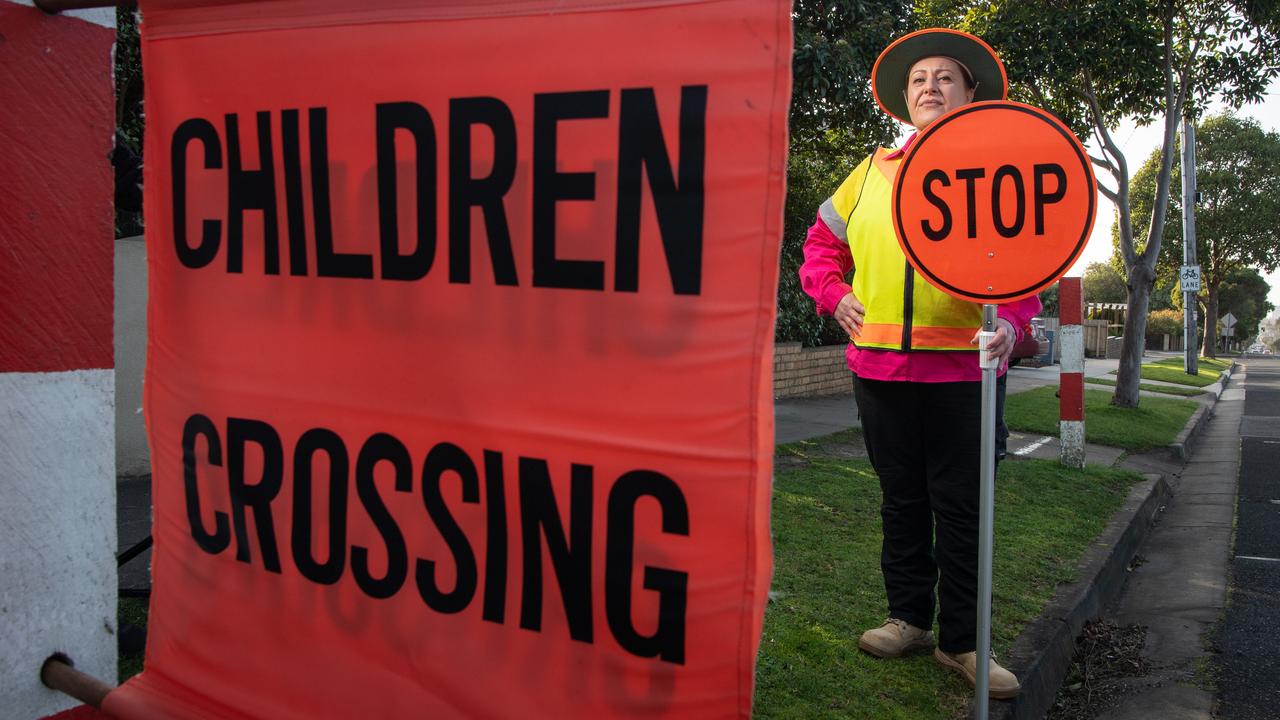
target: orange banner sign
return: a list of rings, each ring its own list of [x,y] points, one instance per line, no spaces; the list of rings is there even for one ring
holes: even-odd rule
[[[1090,162],[1078,139],[1056,118],[1044,110],[1016,102],[992,101],[965,105],[938,119],[913,143],[899,171],[894,190],[894,218],[897,237],[912,266],[937,288],[960,299],[982,303],[1006,303],[1034,294],[1055,283],[1082,254],[1095,220],[1097,189]]]
[[[770,570],[771,368],[791,58],[789,2],[553,2],[181,3],[143,4],[147,93],[146,198],[150,304],[145,408],[154,463],[154,580],[145,671],[109,696],[106,709],[124,718],[577,717],[715,717],[747,715]]]

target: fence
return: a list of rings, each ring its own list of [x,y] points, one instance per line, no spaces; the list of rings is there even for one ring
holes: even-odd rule
[[[1114,336],[1110,335],[1112,327],[1108,321],[1103,319],[1083,320],[1082,327],[1086,356],[1094,358],[1115,358],[1119,356],[1119,344]],[[1044,326],[1047,333],[1052,333],[1055,339],[1052,350],[1054,363],[1059,362],[1061,358],[1060,349],[1058,340],[1060,323],[1058,318],[1046,317],[1044,321]]]

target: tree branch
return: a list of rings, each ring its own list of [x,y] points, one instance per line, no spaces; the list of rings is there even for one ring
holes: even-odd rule
[[[1169,199],[1174,149],[1174,137],[1181,118],[1181,96],[1175,88],[1173,46],[1174,2],[1165,2],[1165,14],[1163,19],[1165,99],[1165,124],[1160,166],[1157,176],[1156,188],[1146,245],[1138,256],[1139,261],[1150,268],[1154,268],[1162,241]]]
[[[1225,281],[1226,277],[1233,271],[1245,266],[1244,262],[1238,259],[1223,259],[1218,265],[1218,271],[1220,274],[1220,281]]]
[[[1089,154],[1090,161],[1099,166],[1113,173],[1115,172],[1115,167],[1111,162],[1104,158],[1100,158]]]
[[[1104,114],[1099,103],[1092,74],[1087,66],[1082,69],[1083,86],[1076,88],[1083,98],[1088,102],[1093,120],[1093,129],[1103,151],[1116,161],[1117,166],[1127,175],[1124,158],[1106,126]]]
[[[1181,116],[1189,91],[1195,57],[1200,43],[1198,38],[1194,43],[1192,49],[1181,68],[1178,95],[1179,118]]]
[[[1212,20],[1206,17],[1203,22],[1191,35],[1187,40],[1188,52],[1181,67],[1180,76],[1181,81],[1178,96],[1179,116],[1184,107],[1189,91],[1195,63],[1195,59],[1198,55],[1201,46],[1213,26]],[[1184,14],[1183,17],[1190,17],[1190,14]]]
[[[1101,183],[1097,183],[1097,187],[1100,193],[1115,205],[1119,206],[1119,194],[1115,191],[1111,190]]]
[[[1127,269],[1133,267],[1139,259],[1134,248],[1131,212],[1129,201],[1129,179],[1126,159],[1115,143],[1105,125],[1104,115],[1099,103],[1091,71],[1086,65],[1082,72],[1082,87],[1075,88],[1088,103],[1093,121],[1093,130],[1105,155],[1109,156],[1109,160],[1098,164],[1108,170],[1117,183],[1117,188],[1113,191],[1098,183],[1099,191],[1117,207],[1121,254]]]

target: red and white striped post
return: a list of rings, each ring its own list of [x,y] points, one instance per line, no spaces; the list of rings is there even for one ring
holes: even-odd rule
[[[1060,373],[1060,460],[1062,465],[1075,468],[1083,468],[1085,463],[1085,438],[1083,394],[1084,348],[1082,325],[1082,279],[1078,277],[1062,277],[1059,283],[1059,302],[1060,314],[1059,341],[1061,350]]]
[[[114,8],[51,16],[23,1],[0,0],[0,139],[0,304],[0,574],[0,715],[7,718],[36,718],[74,706],[78,702],[40,683],[44,661],[56,652],[73,658],[77,668],[99,678],[115,677],[117,665],[113,306],[113,174],[109,160],[115,126],[112,60],[115,19]]]

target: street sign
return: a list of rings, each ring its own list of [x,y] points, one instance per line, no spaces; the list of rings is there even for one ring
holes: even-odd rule
[[[1221,335],[1224,337],[1234,337],[1235,333],[1235,328],[1232,326],[1228,327],[1224,327]]]
[[[1181,286],[1182,292],[1187,293],[1198,293],[1201,288],[1201,269],[1199,265],[1182,265],[1179,278]]]
[[[1229,312],[1221,318],[1221,322],[1223,327],[1229,329],[1234,327],[1237,323],[1237,318]]]
[[[1078,259],[1088,240],[1096,215],[1097,187],[1088,157],[1076,137],[1050,113],[1022,103],[994,101],[967,104],[935,121],[915,142],[898,170],[893,199],[895,231],[910,264],[933,285],[955,297],[973,302],[1001,304],[1032,295],[1052,284]]]

